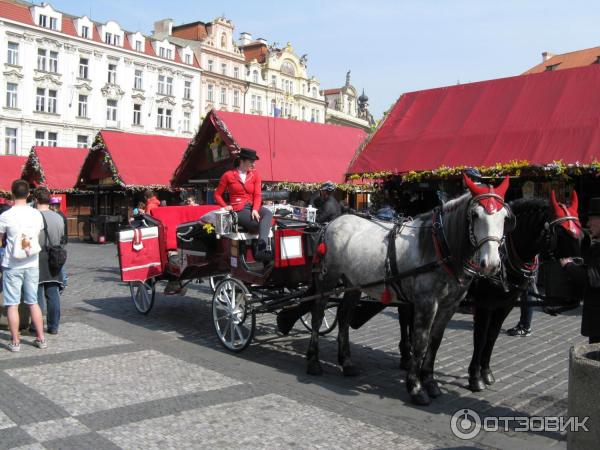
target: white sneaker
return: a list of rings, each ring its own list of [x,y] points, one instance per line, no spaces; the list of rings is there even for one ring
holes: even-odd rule
[[[10,342],[8,345],[8,347],[9,351],[14,352],[20,352],[20,343],[16,343]]]
[[[44,338],[44,340],[35,339],[34,344],[37,348],[42,349],[46,349],[47,347],[47,342]]]

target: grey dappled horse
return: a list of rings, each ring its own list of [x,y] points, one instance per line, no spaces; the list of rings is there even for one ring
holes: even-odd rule
[[[426,266],[432,269],[404,277],[389,278],[385,287],[383,281],[389,272],[388,245],[393,224],[371,221],[352,215],[341,216],[329,225],[324,236],[326,250],[317,281],[317,290],[324,295],[313,304],[311,340],[307,354],[309,374],[318,375],[322,373],[318,352],[318,334],[327,300],[326,292],[334,289],[341,279],[345,287],[371,286],[362,290],[371,298],[382,298],[391,294],[391,301],[408,301],[414,306],[414,323],[411,364],[407,376],[407,389],[414,403],[424,405],[442,393],[433,376],[434,361],[447,324],[460,302],[465,296],[472,279],[467,273],[475,271],[483,275],[492,275],[500,269],[499,247],[503,238],[505,220],[512,216],[503,199],[508,185],[508,178],[496,189],[476,185],[465,176],[471,192],[444,204],[441,208],[422,215],[394,229],[396,273],[401,274]],[[362,294],[359,290],[346,292],[338,307],[338,361],[346,376],[357,375],[357,370],[350,358],[349,325],[354,307]],[[434,233],[434,225],[439,230]]]

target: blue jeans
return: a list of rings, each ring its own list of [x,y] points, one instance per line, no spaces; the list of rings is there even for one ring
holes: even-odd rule
[[[20,305],[22,295],[24,303],[31,305],[38,303],[38,298],[37,293],[39,277],[39,267],[18,269],[2,267],[2,276],[3,287],[4,305],[9,306]]]
[[[530,299],[526,292],[522,294],[521,300],[520,313],[520,318],[519,323],[521,327],[527,329],[531,329],[531,325],[533,312],[533,308],[525,303]]]
[[[60,284],[56,282],[47,282],[39,284],[38,293],[38,301],[43,312],[46,308],[44,307],[47,306],[47,328],[49,332],[54,331],[58,331],[61,313],[60,310],[60,294],[59,292]]]

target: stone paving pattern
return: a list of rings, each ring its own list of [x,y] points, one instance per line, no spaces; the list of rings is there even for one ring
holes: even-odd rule
[[[466,372],[472,348],[471,316],[457,313],[451,322],[437,357],[436,374],[445,394],[426,409],[411,405],[403,383],[404,372],[399,369],[397,312],[390,308],[351,335],[353,360],[362,368],[359,377],[344,379],[336,365],[337,347],[334,333],[321,339],[321,354],[325,370],[324,377],[306,376],[304,356],[309,336],[300,323],[287,338],[276,334],[274,315],[259,316],[254,344],[238,355],[224,351],[214,333],[210,311],[210,294],[207,284],[191,286],[186,297],[165,296],[159,286],[155,307],[147,317],[135,312],[126,286],[119,282],[115,245],[96,246],[72,242],[69,248],[69,285],[62,299],[64,320],[58,336],[49,336],[49,349],[40,351],[31,345],[33,338],[24,336],[21,354],[10,354],[4,347],[8,340],[8,332],[0,330],[0,448],[52,449],[179,448],[462,448],[565,448],[565,436],[555,433],[482,433],[472,441],[461,441],[450,434],[450,418],[457,409],[468,407],[484,415],[564,415],[567,403],[568,349],[584,339],[579,335],[580,310],[556,317],[534,312],[532,337],[518,339],[501,334],[492,360],[497,383],[485,392],[474,394],[466,389]],[[508,329],[518,321],[518,310],[513,311],[504,326]]]

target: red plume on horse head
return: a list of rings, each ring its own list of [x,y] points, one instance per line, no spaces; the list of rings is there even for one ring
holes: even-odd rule
[[[571,218],[571,219],[562,221],[560,224],[563,228],[575,237],[579,237],[582,231],[578,213],[578,197],[576,191],[572,189],[570,200],[570,206],[557,202],[555,191],[552,189],[551,196],[551,203],[553,208],[555,219]]]
[[[465,183],[474,198],[475,197],[487,194],[494,194],[501,198],[502,200],[492,197],[485,197],[479,200],[479,204],[483,207],[488,214],[492,214],[502,209],[503,207],[503,201],[506,193],[509,186],[510,180],[507,175],[500,184],[500,185],[495,188],[493,186],[485,184],[477,184],[467,175],[463,173],[463,176]]]

